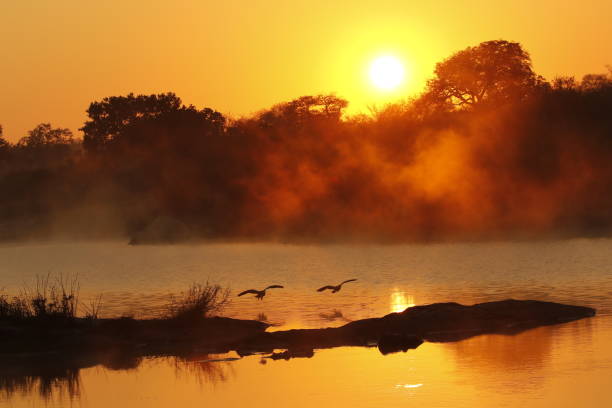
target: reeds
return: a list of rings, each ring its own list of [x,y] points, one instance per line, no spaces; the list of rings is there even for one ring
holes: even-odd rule
[[[26,297],[29,301],[30,308],[33,316],[39,318],[75,319],[78,307],[79,284],[77,276],[67,277],[60,275],[53,277],[48,273],[46,277],[37,276],[35,289],[28,294],[26,290]]]
[[[166,318],[183,321],[196,321],[208,317],[214,313],[217,313],[225,307],[229,301],[230,289],[224,288],[217,284],[211,284],[207,281],[205,284],[193,283],[186,291],[182,292],[179,297],[172,296],[166,308]]]
[[[88,303],[82,303],[83,308],[85,311],[84,318],[90,320],[98,320],[99,316],[102,306],[102,294],[100,294],[90,299]]]
[[[31,312],[27,300],[22,297],[17,296],[11,297],[5,294],[0,294],[0,320],[22,320],[31,317]]]
[[[0,294],[0,319],[9,320],[22,320],[30,318],[72,320],[76,318],[78,309],[79,282],[76,276],[72,277],[66,277],[62,275],[54,276],[48,274],[45,276],[37,276],[34,288],[26,288],[18,295],[11,297],[5,294]]]

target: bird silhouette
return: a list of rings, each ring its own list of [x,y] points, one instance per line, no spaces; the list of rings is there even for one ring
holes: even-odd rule
[[[342,285],[348,282],[356,281],[358,279],[350,279],[343,282],[336,286],[330,285],[325,286],[318,289],[316,290],[319,292],[321,292],[327,289],[331,289],[333,294],[341,290]]]
[[[284,286],[278,285],[271,285],[262,290],[251,289],[243,291],[236,296],[242,296],[246,294],[251,294],[249,293],[255,294],[257,299],[262,300],[265,295],[266,295],[266,291],[267,289],[276,288],[284,288]]]

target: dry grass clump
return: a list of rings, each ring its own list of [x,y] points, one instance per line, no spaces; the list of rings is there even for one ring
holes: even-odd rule
[[[102,307],[102,294],[100,294],[90,299],[88,303],[83,303],[82,306],[85,311],[84,318],[90,320],[97,320],[101,311]]]
[[[60,319],[71,320],[76,318],[78,306],[78,302],[79,286],[77,277],[65,277],[61,275],[54,277],[49,274],[43,277],[37,275],[35,287],[22,290],[21,294],[11,297],[5,294],[0,294],[0,319],[21,320],[30,318],[47,319]]]
[[[5,294],[0,294],[0,320],[21,320],[30,317],[30,310],[26,300],[24,298],[16,296],[10,297]]]
[[[209,316],[222,310],[229,303],[229,298],[230,290],[219,285],[207,282],[204,284],[194,283],[177,297],[172,296],[167,308],[166,317],[170,319],[185,321],[195,321]]]
[[[32,315],[39,318],[50,318],[73,319],[76,317],[78,306],[79,283],[76,276],[67,278],[61,275],[52,279],[50,273],[45,277],[37,277],[34,291],[26,291],[26,297],[29,301]]]

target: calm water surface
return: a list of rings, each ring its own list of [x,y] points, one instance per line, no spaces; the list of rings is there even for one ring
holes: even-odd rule
[[[19,407],[46,406],[126,407],[277,406],[396,407],[414,405],[425,407],[488,407],[492,406],[559,407],[612,407],[612,240],[573,240],[556,242],[366,246],[299,246],[275,244],[225,244],[190,246],[154,246],[132,247],[120,243],[7,245],[0,247],[0,286],[10,292],[32,283],[37,274],[56,273],[79,276],[82,299],[102,293],[106,315],[132,314],[139,318],[159,314],[170,293],[177,293],[194,281],[209,281],[232,287],[233,292],[275,284],[285,285],[285,289],[271,290],[262,302],[246,297],[234,298],[224,315],[252,319],[262,312],[280,328],[337,326],[354,319],[379,316],[414,305],[445,301],[471,303],[508,298],[549,300],[597,307],[598,317],[561,325],[538,328],[514,336],[488,335],[451,343],[426,343],[410,352],[383,356],[374,348],[341,348],[316,351],[314,358],[277,361],[255,356],[226,361],[212,361],[239,357],[234,354],[143,359],[127,365],[96,365],[59,376],[49,375],[0,378],[0,405]],[[348,284],[337,294],[315,292],[317,287],[355,277],[359,281]]]

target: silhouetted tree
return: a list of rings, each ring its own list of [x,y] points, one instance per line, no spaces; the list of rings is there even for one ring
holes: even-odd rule
[[[435,78],[428,81],[426,96],[432,103],[450,108],[473,106],[486,101],[500,102],[524,98],[533,92],[537,85],[542,83],[543,79],[537,76],[532,69],[530,56],[519,43],[500,40],[484,42],[474,47],[470,47],[458,52],[444,61],[437,64],[435,70]]]
[[[128,127],[141,119],[151,119],[166,113],[178,110],[182,105],[181,99],[172,92],[155,95],[140,95],[136,96],[132,93],[126,96],[114,96],[105,98],[101,101],[91,103],[87,111],[89,118],[81,129],[84,133],[83,144],[88,151],[103,151],[109,142]]]
[[[592,91],[600,91],[606,88],[612,89],[612,81],[608,75],[604,74],[588,74],[583,76],[582,80],[580,84],[580,89],[587,92]]]
[[[349,102],[332,94],[325,95],[303,96],[294,100],[276,105],[270,109],[260,114],[259,118],[260,124],[264,127],[286,126],[293,127],[300,127],[314,122],[325,121],[339,121],[342,115],[343,111],[348,105]]]
[[[555,91],[570,91],[577,90],[580,84],[577,82],[575,77],[571,76],[559,76],[554,78],[551,85],[551,89]]]
[[[224,219],[228,205],[225,198],[233,187],[233,172],[239,167],[237,162],[231,159],[232,150],[241,148],[227,141],[225,130],[225,117],[220,113],[209,108],[199,110],[192,106],[181,106],[151,117],[141,117],[127,125],[106,144],[107,155],[104,162],[115,181],[129,194],[137,193],[147,197],[152,196],[156,198],[145,203],[144,208],[148,206],[141,219],[138,223],[150,224],[156,216],[169,216],[176,220],[187,221],[201,230],[218,229],[211,224],[229,224]],[[135,224],[137,230],[141,227]]]
[[[0,126],[0,160],[3,160],[7,158],[10,152],[11,146],[8,141],[6,141],[3,137],[3,129],[1,125]]]
[[[10,146],[10,145],[3,137],[3,129],[1,124],[0,127],[0,151],[2,151],[9,148]]]
[[[24,148],[43,148],[51,146],[66,146],[73,143],[73,134],[68,128],[52,128],[51,123],[41,123],[32,130],[28,132],[28,136],[23,137],[18,141],[17,146]]]
[[[78,149],[78,144],[74,141],[72,133],[68,128],[53,128],[50,123],[43,123],[38,125],[16,143],[12,149],[12,155],[15,167],[25,170],[46,169],[64,165],[73,155]]]
[[[121,149],[127,146],[154,151],[159,150],[160,155],[164,149],[168,153],[181,149],[186,153],[193,153],[200,145],[210,143],[207,138],[220,136],[223,132],[226,120],[222,114],[209,108],[199,110],[192,106],[187,107],[183,106],[174,110],[161,113],[154,117],[143,117],[124,127],[111,141],[107,142],[114,149]]]
[[[492,41],[461,51],[439,64],[424,96],[373,111],[371,116],[351,117],[342,116],[348,101],[333,95],[307,95],[274,106],[255,115],[227,123],[225,117],[214,109],[185,106],[175,94],[116,96],[91,103],[84,128],[86,146],[93,153],[82,159],[69,131],[41,124],[14,146],[0,138],[0,152],[8,151],[7,160],[0,160],[0,239],[69,225],[86,235],[90,233],[89,224],[97,212],[108,213],[135,242],[182,239],[193,235],[205,237],[317,239],[370,238],[387,240],[496,237],[517,233],[612,234],[612,75],[587,75],[581,80],[561,76],[548,85],[532,72],[528,54],[516,42]]]

